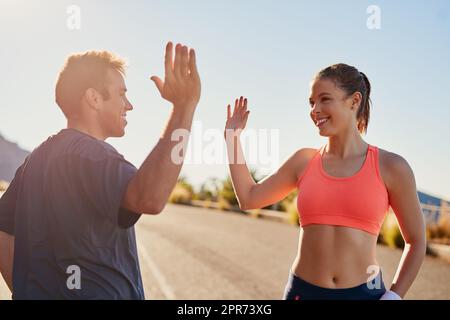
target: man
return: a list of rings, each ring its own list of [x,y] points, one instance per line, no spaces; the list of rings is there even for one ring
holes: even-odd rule
[[[190,130],[195,109],[199,101],[201,88],[194,50],[177,43],[173,59],[173,45],[169,42],[166,47],[164,81],[157,77],[151,77],[162,97],[172,103],[172,112],[159,141],[138,170],[104,140],[110,137],[123,137],[126,124],[126,113],[134,109],[126,96],[127,89],[124,82],[124,61],[107,51],[91,51],[70,56],[58,77],[55,91],[56,101],[67,119],[67,128],[50,137],[32,152],[18,169],[10,186],[0,200],[0,270],[15,299],[144,299],[144,295],[137,253],[134,226],[141,214],[157,214],[162,211],[175,184],[182,166],[182,161],[172,159],[172,148],[180,142],[171,140],[173,130]]]

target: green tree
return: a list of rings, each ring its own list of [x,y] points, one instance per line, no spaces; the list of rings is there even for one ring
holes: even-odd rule
[[[199,191],[195,196],[197,199],[202,200],[206,200],[217,201],[219,191],[220,187],[220,183],[219,179],[215,178],[209,178],[207,181],[202,184]]]

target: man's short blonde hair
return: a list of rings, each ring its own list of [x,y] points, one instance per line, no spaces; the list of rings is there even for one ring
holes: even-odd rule
[[[73,54],[68,57],[58,77],[55,89],[55,98],[56,102],[63,112],[66,117],[76,111],[86,90],[90,88],[94,88],[101,93],[104,99],[108,99],[109,95],[107,83],[107,70],[112,69],[118,71],[124,76],[126,64],[124,60],[116,55],[108,51],[88,51],[86,52]]]

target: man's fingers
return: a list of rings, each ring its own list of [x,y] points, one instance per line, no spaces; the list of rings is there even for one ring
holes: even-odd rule
[[[185,46],[183,46],[181,50],[181,62],[180,71],[182,76],[184,77],[188,76],[189,67],[188,66],[189,61],[188,60],[188,48]]]
[[[181,65],[181,44],[178,43],[175,48],[175,52],[174,67],[174,72],[177,77],[179,77],[181,73],[180,67]]]
[[[165,57],[165,71],[166,77],[168,77],[172,76],[173,70],[173,46],[172,42],[168,42],[166,46]]]
[[[194,50],[195,49],[190,49],[189,58],[189,70],[192,77],[198,78],[199,76],[196,63],[196,54]]]
[[[157,88],[161,95],[162,95],[164,84],[164,83],[160,78],[156,76],[152,76],[151,79],[155,84]]]

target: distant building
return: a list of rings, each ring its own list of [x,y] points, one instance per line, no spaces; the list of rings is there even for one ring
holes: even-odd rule
[[[420,201],[425,220],[427,224],[431,223],[435,223],[439,221],[439,220],[443,214],[450,214],[450,202],[445,200],[419,191],[418,193],[419,201]]]

